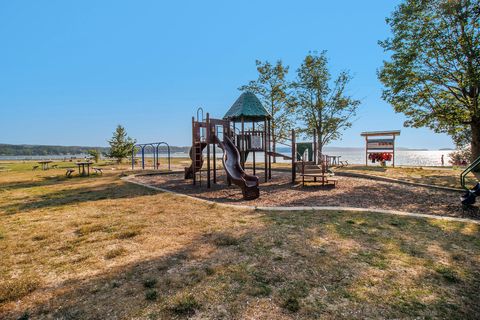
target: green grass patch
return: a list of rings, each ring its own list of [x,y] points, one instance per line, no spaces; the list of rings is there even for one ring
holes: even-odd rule
[[[158,296],[158,294],[157,290],[153,289],[150,289],[145,292],[145,299],[149,301],[153,301],[157,300]]]
[[[187,316],[193,315],[200,307],[200,304],[192,294],[181,294],[171,299],[169,309],[174,313],[178,315]]]

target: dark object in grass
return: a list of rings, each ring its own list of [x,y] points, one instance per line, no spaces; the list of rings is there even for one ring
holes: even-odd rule
[[[19,318],[16,319],[19,320],[26,320],[30,319],[29,313],[28,312],[24,312]]]
[[[157,299],[158,295],[157,290],[153,289],[150,289],[145,292],[145,296],[146,300],[151,301],[153,301]]]
[[[480,196],[480,182],[478,182],[472,189],[467,191],[461,198],[461,201],[462,205],[471,205],[475,204],[477,195],[478,196]]]
[[[148,278],[143,281],[143,284],[146,289],[147,288],[151,288],[155,287],[156,283],[157,285],[157,280],[153,278]]]
[[[477,182],[477,183],[474,188],[470,189],[478,196],[480,196],[480,182]]]
[[[238,239],[230,235],[226,234],[220,234],[214,239],[214,243],[218,246],[231,246],[238,245],[239,243]]]
[[[300,307],[300,304],[297,298],[295,297],[288,297],[284,302],[282,306],[282,307],[291,312],[295,312],[299,311]]]
[[[475,204],[477,195],[476,194],[476,193],[470,190],[469,190],[461,197],[461,201],[462,205],[471,205]]]

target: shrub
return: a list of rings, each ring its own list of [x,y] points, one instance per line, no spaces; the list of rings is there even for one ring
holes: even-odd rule
[[[146,278],[148,279],[144,279],[143,284],[145,288],[151,288],[155,287],[156,283],[157,285],[157,280],[154,278]]]
[[[467,165],[470,161],[471,156],[471,152],[469,148],[464,148],[466,149],[459,149],[449,154],[449,158],[450,158],[449,162],[453,165],[456,166]]]
[[[283,308],[291,312],[297,312],[300,308],[300,304],[297,297],[291,296],[284,300],[284,301],[282,305]]]
[[[153,301],[157,299],[158,295],[158,294],[157,290],[153,289],[150,289],[145,292],[145,296],[146,300]]]
[[[193,295],[189,294],[185,294],[175,298],[172,302],[172,306],[170,308],[173,312],[179,315],[190,315],[194,314],[196,310],[200,307],[200,305],[196,300]]]

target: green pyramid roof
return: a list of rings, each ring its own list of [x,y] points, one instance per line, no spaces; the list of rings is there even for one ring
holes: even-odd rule
[[[243,92],[240,96],[231,107],[225,115],[224,118],[226,120],[234,120],[232,121],[240,120],[242,117],[246,120],[251,120],[258,121],[271,118],[271,116],[267,110],[263,106],[260,101],[256,96],[256,95],[250,92]]]

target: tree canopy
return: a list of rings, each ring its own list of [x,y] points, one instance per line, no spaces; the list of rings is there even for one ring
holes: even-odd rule
[[[256,65],[258,74],[258,78],[249,82],[248,84],[240,87],[239,90],[244,91],[249,91],[260,96],[261,102],[267,109],[272,117],[271,124],[273,143],[273,150],[275,153],[275,144],[276,140],[280,141],[289,136],[289,131],[292,127],[292,119],[288,111],[289,100],[290,98],[288,91],[289,87],[289,83],[286,78],[289,70],[289,66],[284,66],[280,59],[274,65],[267,61],[263,62],[256,59]]]
[[[385,50],[391,53],[390,61],[384,61],[383,66],[379,72],[379,78],[384,85],[383,98],[393,106],[395,111],[404,113],[407,117],[406,126],[419,127],[428,127],[437,132],[449,133],[460,144],[468,134],[473,157],[480,157],[480,110],[479,105],[480,83],[480,0],[407,0],[400,5],[387,20],[392,32],[392,37],[379,43]]]
[[[127,136],[127,133],[124,127],[120,125],[118,125],[112,137],[108,142],[110,146],[110,150],[107,156],[111,158],[115,158],[117,161],[119,163],[130,155],[135,144],[137,141]]]
[[[313,53],[306,56],[297,71],[297,79],[293,84],[295,100],[294,107],[294,111],[299,119],[307,126],[300,129],[300,132],[312,134],[315,129],[317,136],[317,149],[321,155],[324,146],[330,142],[337,139],[341,136],[343,130],[350,127],[352,118],[356,115],[356,110],[360,103],[360,101],[353,98],[347,94],[347,85],[353,77],[346,71],[342,71],[332,82],[332,77],[328,67],[328,61],[325,50],[318,54]]]

